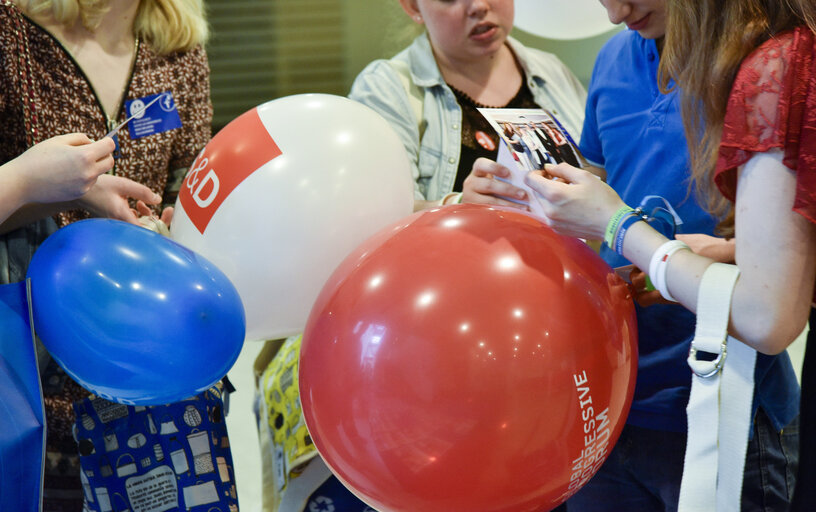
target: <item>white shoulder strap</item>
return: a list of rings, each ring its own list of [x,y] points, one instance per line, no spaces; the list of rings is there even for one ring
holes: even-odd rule
[[[688,362],[692,372],[692,386],[687,410],[688,420],[688,436],[678,510],[682,512],[739,512],[746,448],[751,425],[751,408],[754,386],[754,371],[756,351],[734,338],[727,335],[731,298],[739,273],[735,265],[713,263],[704,273],[698,293],[696,333],[690,348]],[[715,355],[714,359],[702,359],[697,356],[702,352]]]

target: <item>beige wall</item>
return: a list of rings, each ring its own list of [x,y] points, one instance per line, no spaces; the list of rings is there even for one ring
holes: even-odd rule
[[[278,97],[310,92],[345,95],[356,76],[371,60],[392,56],[407,45],[422,28],[409,21],[396,0],[249,0],[238,2],[231,0],[207,0],[213,37],[208,46],[210,60],[212,93],[215,110],[214,126],[218,129],[248,109]],[[551,52],[559,56],[584,83],[588,82],[597,52],[612,33],[580,41],[558,41],[541,38],[515,30],[513,35],[529,46]]]

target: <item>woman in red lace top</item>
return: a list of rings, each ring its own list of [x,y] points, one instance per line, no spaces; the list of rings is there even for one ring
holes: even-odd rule
[[[684,95],[683,109],[696,188],[712,212],[721,215],[721,232],[736,239],[736,262],[740,272],[731,303],[729,333],[762,353],[775,354],[784,350],[803,331],[810,317],[812,327],[816,322],[812,306],[816,276],[816,35],[816,7],[811,0],[677,0],[667,3],[667,32],[661,67],[664,86],[673,77]],[[651,278],[662,294],[696,312],[701,275],[714,262],[664,238],[644,222],[619,222],[627,216],[625,206],[613,190],[584,171],[563,164],[546,169],[560,180],[549,180],[537,173],[528,174],[528,184],[540,194],[551,225],[564,234],[599,239],[616,234],[623,239],[621,253],[640,268],[650,270]],[[816,510],[816,441],[807,435],[801,438],[800,470],[792,510]],[[816,341],[810,335],[803,371],[801,421],[802,432],[816,432]]]

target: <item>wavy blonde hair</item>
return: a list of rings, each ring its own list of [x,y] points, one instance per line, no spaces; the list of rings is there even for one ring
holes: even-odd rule
[[[811,0],[667,0],[667,26],[665,44],[660,62],[659,77],[661,87],[665,92],[669,87],[669,80],[673,78],[681,90],[681,109],[689,147],[691,171],[696,193],[704,207],[720,219],[719,232],[727,237],[733,234],[733,205],[716,190],[713,179],[728,101],[735,77],[743,60],[766,40],[781,32],[808,23],[813,30],[815,9]]]
[[[141,0],[134,24],[134,31],[137,36],[148,42],[157,53],[164,54],[191,49],[196,46],[205,44],[209,35],[209,29],[205,16],[203,0]],[[64,25],[72,25],[79,19],[85,28],[94,31],[99,25],[103,16],[109,8],[110,0],[15,0],[16,4],[26,13],[33,16],[42,15],[51,15],[58,22]]]

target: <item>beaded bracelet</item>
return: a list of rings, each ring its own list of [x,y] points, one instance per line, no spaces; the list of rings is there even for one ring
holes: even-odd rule
[[[625,205],[616,211],[610,219],[606,227],[604,238],[605,243],[611,248],[613,247],[615,236],[622,219],[629,213],[635,211],[630,207]]]
[[[671,295],[667,289],[666,278],[668,263],[671,256],[679,250],[684,249],[689,249],[689,246],[683,242],[678,240],[669,240],[659,247],[652,256],[649,267],[649,275],[654,286],[666,300],[676,301]]]

